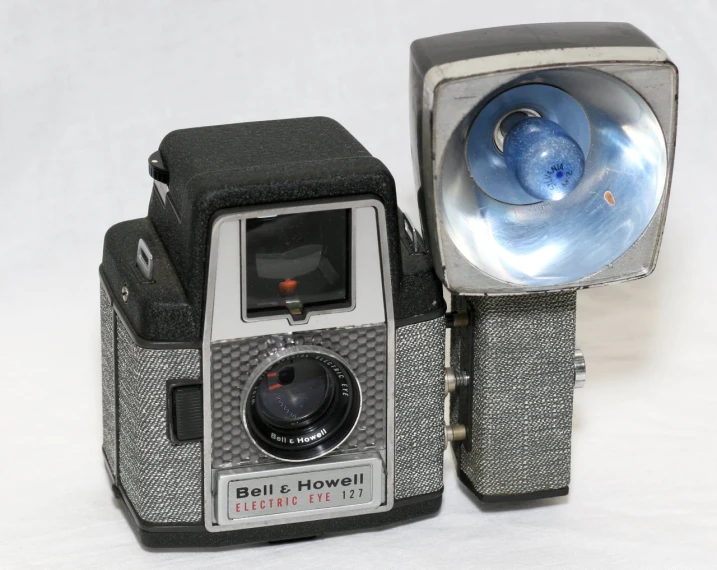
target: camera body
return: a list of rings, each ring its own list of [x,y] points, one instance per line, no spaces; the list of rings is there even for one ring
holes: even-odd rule
[[[150,546],[213,546],[308,537],[335,531],[373,527],[435,512],[440,505],[443,482],[445,306],[441,287],[420,236],[397,207],[394,183],[389,171],[336,122],[325,118],[307,118],[180,130],[167,135],[148,163],[154,182],[148,217],[116,224],[106,233],[101,270],[103,449],[112,484],[143,544]]]

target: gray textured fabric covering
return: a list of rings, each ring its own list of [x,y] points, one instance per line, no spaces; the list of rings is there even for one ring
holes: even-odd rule
[[[437,491],[443,487],[444,417],[444,385],[445,319],[442,317],[406,326],[397,329],[396,368],[395,478],[395,498],[400,499]]]
[[[147,350],[136,345],[103,293],[101,303],[102,324],[104,449],[110,463],[115,456],[115,444],[119,455],[119,480],[138,514],[146,521],[161,523],[201,522],[202,518],[202,485],[201,444],[197,442],[180,445],[171,445],[166,432],[166,383],[172,379],[200,379],[200,352],[196,350]],[[440,490],[443,482],[443,380],[444,322],[442,318],[402,327],[397,332],[396,401],[396,499],[404,498]],[[348,361],[361,383],[364,402],[359,425],[339,451],[385,450],[386,328],[382,325],[350,329],[321,331],[293,336],[292,342],[317,344],[337,352]],[[243,381],[264,352],[285,345],[288,338],[273,336],[212,346],[213,384],[216,394],[213,429],[218,436],[214,464],[225,467],[275,460],[265,457],[243,436],[241,420],[234,417],[241,388],[237,382]],[[119,415],[115,417],[115,381],[117,386]]]
[[[386,448],[385,426],[386,376],[386,364],[387,352],[385,324],[372,326],[322,330],[290,335],[277,335],[214,343],[211,348],[212,418],[212,468],[229,468],[264,462],[277,462],[261,452],[251,441],[242,424],[240,404],[247,380],[258,365],[273,352],[291,344],[315,345],[333,351],[348,362],[361,387],[363,402],[358,424],[354,431],[336,452],[381,450]]]
[[[167,381],[175,379],[199,380],[201,376],[200,367],[200,351],[195,349],[151,350],[137,347],[120,320],[117,324],[117,372],[119,408],[119,480],[132,504],[141,518],[147,521],[160,523],[200,522],[202,518],[202,485],[201,442],[173,445],[167,437]]]
[[[473,346],[459,347],[458,335],[453,335],[452,362],[455,367],[460,350],[472,350],[474,354],[473,385],[473,413],[472,452],[466,452],[460,444],[456,446],[458,466],[479,493],[486,495],[513,495],[561,488],[569,485],[573,395],[574,385],[575,312],[576,293],[559,293],[495,297],[454,297],[454,310],[472,309],[475,320]],[[452,407],[452,419],[455,420],[455,398]]]
[[[101,285],[100,293],[101,336],[102,390],[103,434],[103,449],[112,478],[116,482],[117,472],[117,465],[116,401],[115,362],[115,316],[111,301]]]

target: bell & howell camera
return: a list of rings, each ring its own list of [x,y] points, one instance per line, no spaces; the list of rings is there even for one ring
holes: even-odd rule
[[[221,545],[312,536],[332,531],[372,527],[434,512],[440,504],[443,483],[445,307],[442,290],[420,236],[397,208],[394,182],[388,170],[333,119],[307,118],[180,130],[169,134],[148,161],[153,184],[148,217],[116,224],[106,234],[101,271],[101,324],[103,367],[104,454],[112,482],[142,542],[149,546]]]

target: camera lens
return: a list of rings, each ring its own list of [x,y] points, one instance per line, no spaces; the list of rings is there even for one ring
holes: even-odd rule
[[[355,378],[339,357],[323,349],[311,350],[303,347],[301,352],[291,350],[291,354],[281,357],[264,370],[249,389],[249,394],[244,403],[244,414],[246,426],[254,442],[270,456],[291,461],[304,461],[325,455],[342,443],[354,428],[360,412],[361,400],[360,390]]]
[[[295,374],[295,370],[293,366],[290,366],[283,368],[279,371],[278,376],[278,380],[280,384],[284,385],[289,384],[294,380]]]
[[[280,427],[293,427],[310,420],[320,413],[330,404],[335,384],[329,380],[330,371],[319,362],[304,358],[293,360],[289,366],[284,365],[277,371],[275,366],[266,373],[258,385],[257,396],[257,411],[267,423]]]

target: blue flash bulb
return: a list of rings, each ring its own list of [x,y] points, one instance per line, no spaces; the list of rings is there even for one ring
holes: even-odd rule
[[[577,187],[584,173],[585,157],[579,145],[561,126],[550,120],[538,117],[531,117],[521,120],[512,126],[505,137],[503,148],[505,162],[525,191],[540,201],[556,201],[562,199]]]

